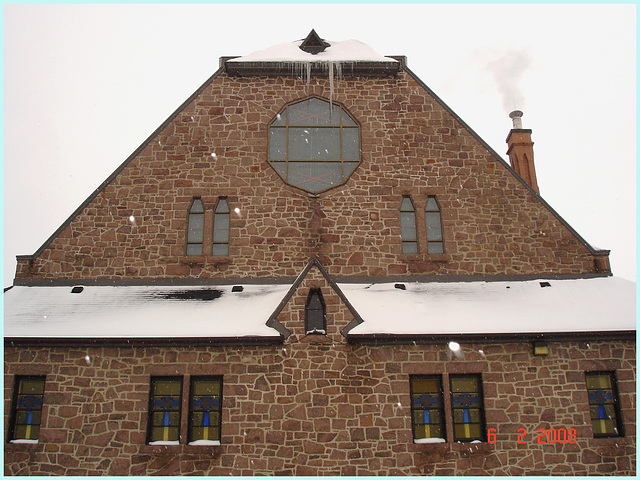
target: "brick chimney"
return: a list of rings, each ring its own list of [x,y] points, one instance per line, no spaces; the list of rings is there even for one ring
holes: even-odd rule
[[[522,178],[526,182],[531,186],[536,193],[540,194],[537,182],[533,154],[533,143],[531,137],[532,130],[522,128],[522,120],[523,112],[516,110],[508,114],[513,122],[513,126],[506,140],[508,147],[507,153],[512,167]]]

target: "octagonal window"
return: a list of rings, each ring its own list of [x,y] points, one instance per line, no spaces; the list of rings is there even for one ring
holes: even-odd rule
[[[316,97],[308,99],[288,105],[281,111],[270,125],[269,144],[269,162],[282,179],[288,184],[313,194],[325,191],[345,183],[360,163],[360,149],[359,126],[342,106]]]

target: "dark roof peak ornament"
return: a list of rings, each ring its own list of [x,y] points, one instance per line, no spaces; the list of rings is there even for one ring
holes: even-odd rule
[[[314,55],[318,53],[322,52],[331,45],[325,41],[318,36],[318,35],[313,28],[306,38],[299,47],[302,50],[306,52]]]

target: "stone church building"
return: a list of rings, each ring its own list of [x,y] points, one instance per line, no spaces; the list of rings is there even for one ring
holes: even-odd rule
[[[595,249],[540,197],[534,164],[532,131],[522,127],[521,112],[513,112],[505,161],[410,70],[404,57],[383,57],[358,41],[327,41],[312,31],[305,39],[238,57],[221,57],[219,69],[132,153],[33,255],[19,255],[14,284],[4,292],[4,471],[6,475],[590,475],[636,475],[635,284],[612,276],[608,250]]]

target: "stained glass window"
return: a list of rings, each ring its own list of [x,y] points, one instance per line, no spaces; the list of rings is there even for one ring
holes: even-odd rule
[[[402,253],[407,254],[411,254],[418,253],[417,231],[416,224],[416,217],[414,205],[409,196],[405,196],[402,200],[400,208],[400,220],[402,244]]]
[[[149,427],[148,440],[150,444],[154,443],[158,444],[179,443],[182,388],[182,379],[179,377],[154,377],[151,381],[151,390],[149,414]]]
[[[481,387],[481,377],[478,375],[450,375],[451,399],[454,434],[454,441],[471,441],[475,440],[484,441],[485,437],[484,428],[484,411]]]
[[[436,199],[434,196],[430,196],[427,201],[425,211],[427,238],[427,250],[429,254],[444,254],[444,244],[442,232],[442,225],[440,208]]]
[[[203,254],[204,224],[204,209],[203,204],[200,198],[194,198],[190,207],[188,214],[187,241],[187,256],[198,256]]]
[[[12,429],[10,436],[11,441],[30,441],[34,442],[38,440],[40,432],[41,419],[45,381],[45,377],[26,376],[16,378],[13,414]]]
[[[586,380],[590,411],[592,426],[594,437],[601,437],[622,436],[622,431],[621,427],[617,393],[614,374],[610,372],[588,372],[586,375]]]
[[[443,395],[441,376],[411,376],[411,404],[413,433],[414,439],[418,442],[425,439],[439,439],[446,440]]]
[[[192,377],[191,381],[190,396],[189,419],[189,443],[218,443],[220,439],[222,395],[222,377]]]
[[[314,97],[287,106],[270,125],[269,136],[269,162],[282,179],[288,184],[314,194],[322,192],[345,183],[360,163],[360,148],[359,127],[342,106]]]
[[[213,238],[212,255],[217,256],[225,256],[229,254],[230,211],[226,197],[220,197],[217,204],[214,212],[213,231]]]

